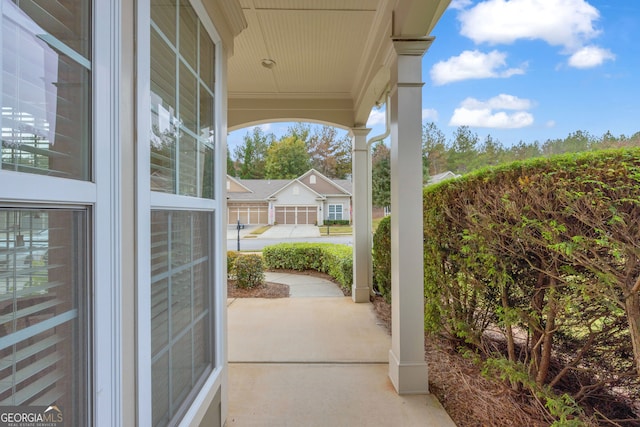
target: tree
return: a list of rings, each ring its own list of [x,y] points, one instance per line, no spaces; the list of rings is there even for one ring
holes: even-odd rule
[[[505,152],[504,148],[500,142],[496,140],[489,134],[488,134],[480,149],[480,154],[479,158],[480,162],[479,167],[499,165],[503,161],[503,157]]]
[[[236,171],[236,166],[234,161],[233,161],[228,145],[227,147],[226,161],[227,163],[227,174],[233,177],[235,177],[237,172]]]
[[[390,149],[381,141],[380,141],[374,145],[372,155],[372,206],[381,207],[389,206],[391,204],[390,195],[391,188],[390,187]]]
[[[308,123],[296,122],[292,126],[288,127],[287,132],[284,137],[290,136],[296,139],[302,140],[306,145],[308,141],[311,134],[311,127]]]
[[[444,134],[432,121],[422,126],[422,145],[423,167],[425,174],[424,181],[427,182],[429,177],[446,171],[447,165],[447,160],[446,139]]]
[[[351,141],[348,135],[339,138],[336,127],[326,126],[322,126],[313,132],[306,143],[311,160],[312,166],[314,168],[329,178],[333,178],[344,179],[351,171]]]
[[[312,126],[306,123],[297,123],[289,127],[284,137],[291,137],[295,139],[302,140],[305,144],[311,159],[311,165],[312,167],[330,178],[335,178],[344,179],[351,171],[351,143],[350,138],[346,135],[340,138],[338,130],[334,127],[325,125],[321,126]]]
[[[311,166],[310,156],[307,151],[307,148],[304,142],[291,136],[287,136],[276,142],[272,143],[267,151],[265,167],[265,178],[270,179],[293,179],[303,174],[309,170]]]
[[[536,142],[527,144],[522,141],[518,141],[520,142],[509,148],[506,155],[506,161],[524,160],[529,158],[538,157],[542,155],[539,144],[536,140]]]
[[[558,154],[578,152],[589,151],[594,147],[595,139],[587,132],[579,130],[577,132],[571,133],[563,140],[558,139],[552,140],[547,140],[542,147],[542,151],[545,156],[549,156]]]
[[[260,127],[254,127],[252,133],[247,132],[244,137],[243,144],[237,147],[234,154],[236,159],[239,164],[239,168],[238,173],[240,178],[247,179],[260,179],[265,177],[265,159],[268,148],[272,145],[275,137],[272,133],[265,134]]]
[[[451,145],[447,162],[449,170],[460,173],[466,173],[474,168],[474,163],[477,158],[477,151],[478,135],[472,132],[468,126],[459,126],[454,134],[454,139]]]

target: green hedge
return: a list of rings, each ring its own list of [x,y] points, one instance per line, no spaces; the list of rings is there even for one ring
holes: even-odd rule
[[[263,257],[266,267],[270,269],[288,269],[301,271],[308,270],[314,270],[328,274],[338,282],[343,289],[350,290],[353,282],[353,261],[352,248],[346,245],[323,243],[282,243],[263,248]]]
[[[391,239],[390,230],[391,226],[390,215],[380,221],[373,238],[373,278],[378,290],[388,303],[391,301]]]
[[[348,220],[330,220],[328,219],[323,222],[325,226],[328,225],[350,225],[350,221]]]
[[[235,278],[235,263],[236,259],[240,256],[240,253],[236,251],[227,251],[227,274],[228,278]]]
[[[496,347],[487,337],[501,337],[505,363],[493,363],[502,370],[499,375],[514,385],[536,390],[563,385],[576,400],[587,399],[598,390],[622,386],[640,393],[640,228],[640,149],[630,149],[568,155],[513,163],[479,171],[455,180],[428,187],[424,190],[425,325],[428,331],[446,336],[458,345],[462,344],[492,358]],[[600,382],[587,392],[576,384],[590,382],[589,377]]]
[[[640,397],[640,149],[628,149],[577,154],[517,162],[475,172],[464,177],[427,187],[423,193],[425,329],[481,356],[483,367],[492,377],[510,382],[512,387],[529,389],[550,407],[556,406],[569,414],[579,415],[581,410],[571,403],[592,399],[619,386]],[[385,219],[374,237],[374,277],[381,292],[388,293],[390,288],[390,239],[389,220]],[[554,397],[553,389],[559,387],[571,396]],[[550,415],[561,423],[564,416],[550,409]]]

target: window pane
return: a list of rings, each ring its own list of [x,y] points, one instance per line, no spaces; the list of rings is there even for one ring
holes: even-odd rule
[[[170,399],[169,392],[169,353],[165,353],[152,364],[152,398],[153,406],[152,417],[152,426],[167,426],[170,420],[169,403]]]
[[[206,163],[212,161],[212,156],[206,154],[211,154],[211,149],[191,136],[183,134],[180,139],[180,194],[185,196],[206,197],[213,194],[204,193],[205,177],[207,173],[207,178],[211,178],[211,165]]]
[[[180,6],[180,54],[191,67],[193,70],[197,70],[198,35],[198,19],[196,13],[188,3],[182,0]]]
[[[199,130],[200,128],[199,136],[208,140],[213,136],[214,125],[213,127],[214,119],[214,110],[213,106],[214,102],[214,98],[205,87],[201,84],[200,89]]]
[[[197,131],[198,101],[197,97],[198,89],[196,76],[181,62],[180,67],[180,110],[179,114],[181,126],[195,133]]]
[[[159,273],[151,277],[152,309],[151,317],[152,340],[152,377],[154,393],[153,406],[154,424],[166,425],[168,421],[179,415],[199,379],[209,371],[212,365],[211,339],[212,329],[210,317],[211,295],[208,290],[211,285],[211,265],[212,255],[209,243],[212,238],[210,225],[213,214],[209,212],[171,211],[154,210],[151,215],[152,223],[152,271]],[[156,389],[160,387],[167,391],[167,395]]]
[[[0,209],[0,332],[0,406],[25,405],[57,405],[64,408],[65,421],[70,425],[86,425],[88,418],[87,385],[88,381],[87,307],[85,299],[88,292],[87,253],[87,212],[82,210],[32,210]]]
[[[175,45],[176,35],[176,0],[151,0],[151,19],[168,39]]]
[[[200,77],[204,84],[213,92],[215,85],[214,86],[215,79],[214,75],[215,53],[215,46],[204,27],[201,23],[199,26],[200,40],[200,70],[199,68]]]
[[[151,190],[194,197],[213,198],[213,180],[214,110],[213,105],[214,45],[189,3],[181,0],[179,8],[180,14],[176,28],[179,35],[179,49],[156,31],[161,25],[153,20],[151,31],[151,164]],[[152,2],[152,11],[155,6],[158,2]]]
[[[1,22],[2,40],[2,90],[0,101],[2,108],[2,153],[0,160],[2,169],[85,180],[91,180],[90,159],[90,89],[91,81],[89,52],[90,40],[88,26],[90,11],[87,2],[81,1],[35,3],[31,1],[19,2],[20,6],[8,1],[3,1]]]

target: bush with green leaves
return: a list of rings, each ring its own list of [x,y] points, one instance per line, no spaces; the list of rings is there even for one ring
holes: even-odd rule
[[[234,278],[235,276],[235,263],[236,259],[240,256],[240,253],[236,251],[227,251],[227,277],[230,278]]]
[[[324,226],[331,225],[350,225],[350,221],[348,220],[333,220],[328,219],[324,220]]]
[[[444,335],[459,345],[468,346],[491,358],[496,347],[503,347],[509,365],[523,364],[525,372],[537,387],[562,387],[577,403],[618,386],[624,387],[637,398],[640,393],[640,149],[629,149],[569,155],[513,163],[478,171],[458,179],[427,187],[424,191],[425,326],[428,332]],[[526,382],[515,381],[526,388]]]
[[[261,256],[255,254],[239,255],[235,260],[234,269],[236,281],[236,285],[241,288],[252,288],[264,284],[265,277],[263,261]]]
[[[391,227],[391,217],[387,216],[380,221],[373,238],[373,280],[378,290],[388,303],[391,301],[391,235],[390,231]]]
[[[338,282],[344,290],[350,290],[353,282],[353,259],[352,248],[346,245],[323,243],[281,243],[263,248],[263,259],[268,269],[288,269],[301,271],[308,270],[314,270],[328,274]]]

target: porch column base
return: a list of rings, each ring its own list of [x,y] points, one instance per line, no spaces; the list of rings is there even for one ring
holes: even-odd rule
[[[353,302],[358,303],[366,303],[370,302],[370,290],[368,286],[364,287],[362,286],[358,287],[354,284],[352,288],[352,298]]]
[[[426,362],[422,361],[412,362],[405,362],[401,363],[391,349],[389,352],[389,377],[395,388],[398,394],[402,395],[429,394],[428,381],[428,371]]]

